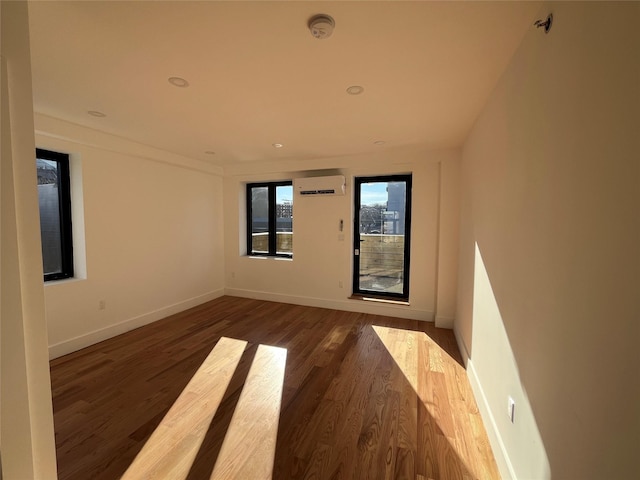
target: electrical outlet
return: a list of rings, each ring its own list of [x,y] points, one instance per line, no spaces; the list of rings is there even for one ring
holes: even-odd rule
[[[106,308],[106,301],[104,300],[100,300],[98,305],[98,309],[101,310],[105,310]]]
[[[510,396],[508,398],[508,415],[512,424],[515,420],[515,403],[514,399]]]
[[[340,281],[338,283],[339,288],[343,288],[343,283],[344,282]]]

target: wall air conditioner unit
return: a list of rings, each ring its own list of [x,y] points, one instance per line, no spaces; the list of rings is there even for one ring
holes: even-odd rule
[[[296,178],[294,181],[294,185],[295,191],[301,195],[310,196],[320,196],[345,195],[345,177],[341,175],[337,175],[335,176]]]

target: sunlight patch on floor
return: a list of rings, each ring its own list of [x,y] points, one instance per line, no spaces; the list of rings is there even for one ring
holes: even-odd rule
[[[199,368],[123,476],[122,480],[137,480],[143,478],[169,478],[173,480],[185,480],[188,476],[212,421],[248,344],[246,341],[222,337]],[[237,478],[270,479],[272,474],[287,353],[287,349],[259,344],[216,462],[211,478]]]
[[[462,369],[455,360],[424,332],[377,326],[373,326],[373,329],[398,367],[402,372],[429,416],[433,419],[430,442],[447,442],[451,448],[450,452],[458,458],[457,464],[464,478],[488,478],[484,472],[475,472],[467,457],[465,438],[460,438],[459,429],[453,416],[460,413],[449,396],[453,394]],[[451,464],[442,459],[427,459],[442,465]],[[458,397],[455,402],[461,402]],[[461,421],[468,421],[466,417]]]
[[[272,346],[260,345],[257,351],[225,438],[212,474],[211,479],[229,479],[233,478],[259,480],[267,480],[272,478],[287,353],[286,349]]]

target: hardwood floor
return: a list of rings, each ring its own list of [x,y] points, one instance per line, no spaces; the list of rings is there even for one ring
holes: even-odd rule
[[[500,477],[452,333],[427,323],[394,318],[229,297],[224,297],[50,362],[51,368],[59,479],[262,479],[496,479]]]

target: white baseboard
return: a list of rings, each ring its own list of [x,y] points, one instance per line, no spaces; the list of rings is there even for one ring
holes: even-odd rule
[[[514,480],[517,478],[514,471],[494,418],[493,414],[490,408],[483,388],[470,356],[468,349],[463,340],[461,335],[454,325],[454,334],[463,360],[478,409],[482,418],[497,465],[502,479],[507,480]]]
[[[160,309],[107,326],[102,328],[49,346],[49,358],[53,359],[73,352],[153,322],[212,300],[224,295],[224,290],[220,289],[215,291],[164,307]]]
[[[494,416],[490,408],[481,383],[474,366],[472,359],[467,356],[466,364],[468,377],[475,397],[478,408],[482,418],[502,480],[516,480],[517,478],[500,433],[497,427]]]
[[[296,296],[267,292],[239,289],[225,288],[225,295],[299,305],[340,310],[396,317],[422,321],[434,322],[434,313],[428,311],[412,309],[408,306],[404,305],[396,305],[348,299],[342,300],[332,300],[310,297]]]
[[[469,353],[460,333],[459,332],[456,327],[456,325],[454,322],[453,328],[454,334],[460,353],[462,357],[463,363],[466,367],[468,363],[469,357]]]

